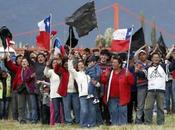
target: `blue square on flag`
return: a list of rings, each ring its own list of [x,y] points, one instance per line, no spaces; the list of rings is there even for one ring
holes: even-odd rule
[[[132,35],[133,28],[126,28],[124,29],[119,29],[113,32],[113,37],[111,45],[111,51],[121,52],[125,52],[128,51],[129,48],[130,38]]]
[[[50,34],[50,25],[51,23],[50,18],[51,20],[50,16],[46,18],[38,23],[39,30],[42,31],[46,32]]]
[[[128,28],[127,31],[126,35],[126,39],[129,39],[131,37],[132,33],[132,28]]]
[[[50,50],[50,40],[51,26],[51,16],[48,17],[39,22],[38,23],[39,30],[39,34],[36,38],[37,47],[41,48],[42,49]]]

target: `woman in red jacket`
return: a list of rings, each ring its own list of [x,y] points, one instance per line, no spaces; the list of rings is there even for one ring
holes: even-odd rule
[[[37,110],[37,106],[35,94],[36,90],[35,83],[35,74],[32,68],[28,66],[30,65],[29,64],[26,58],[23,58],[22,61],[21,66],[18,66],[12,62],[8,56],[6,56],[7,64],[8,67],[16,74],[12,84],[13,84],[13,90],[17,90],[18,94],[18,113],[19,115],[18,119],[20,123],[26,123],[26,119],[25,114],[26,103],[27,99],[29,99],[29,103],[31,106],[31,117],[29,117],[32,122],[32,123],[36,123],[36,122],[38,119]]]
[[[105,100],[108,105],[111,119],[111,123],[114,125],[119,125],[128,123],[127,122],[127,104],[129,103],[130,99],[131,92],[131,88],[130,88],[134,82],[134,78],[130,72],[123,68],[122,67],[122,60],[116,56],[114,56],[112,62],[112,66],[113,68],[111,72],[108,73],[110,74],[103,77],[105,77],[102,82],[108,82],[108,84],[106,92]]]
[[[68,58],[66,57],[64,57],[62,61],[62,67],[61,65],[57,65],[55,69],[55,72],[60,75],[61,75],[61,80],[58,89],[57,93],[61,95],[63,98],[63,102],[65,123],[67,124],[71,124],[73,123],[73,119],[71,115],[72,109],[74,114],[75,119],[75,123],[77,123],[78,124],[80,120],[80,104],[79,99],[78,92],[75,85],[76,85],[74,78],[72,73],[68,71]]]

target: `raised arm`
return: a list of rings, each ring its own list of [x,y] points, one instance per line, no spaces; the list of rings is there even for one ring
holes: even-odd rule
[[[169,59],[172,53],[175,48],[174,44],[169,51],[166,56],[166,59]]]
[[[141,50],[143,50],[146,46],[147,48],[147,44],[144,45],[137,50],[134,55],[135,59],[136,58]]]
[[[71,72],[75,78],[77,77],[77,73],[78,73],[75,69],[73,65],[73,61],[74,60],[70,59],[68,61],[68,68],[69,72]]]
[[[50,78],[52,74],[49,67],[47,66],[49,66],[49,62],[45,63],[47,64],[44,70],[44,75],[48,78]]]
[[[18,69],[19,66],[18,66],[11,61],[9,56],[6,52],[4,55],[4,58],[6,62],[7,67],[12,71],[12,72],[17,73]]]

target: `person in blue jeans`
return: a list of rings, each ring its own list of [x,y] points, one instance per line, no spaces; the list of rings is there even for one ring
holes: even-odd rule
[[[147,91],[148,82],[147,79],[144,74],[145,74],[146,70],[150,64],[150,62],[147,57],[148,57],[146,51],[144,50],[140,50],[140,51],[138,55],[138,60],[136,61],[135,70],[136,78],[137,94],[137,108],[135,122],[136,124],[140,124],[144,123],[144,108],[145,102]]]
[[[59,86],[59,89],[57,90],[58,94],[60,94],[63,98],[63,103],[65,123],[68,124],[78,123],[77,124],[80,122],[80,103],[78,93],[77,86],[77,82],[76,82],[72,73],[68,71],[68,58],[66,57],[64,57],[62,61],[62,65],[57,65],[55,69],[54,70],[57,74],[61,74],[61,78]],[[71,114],[73,110],[74,117],[73,118]]]
[[[10,103],[11,97],[11,77],[6,71],[2,71],[1,73],[0,71],[0,119],[8,119],[8,112],[10,111],[8,111]]]
[[[69,56],[68,65],[68,69],[73,75],[74,76],[77,83],[78,87],[80,102],[80,126],[83,127],[92,127],[96,126],[96,105],[93,104],[93,98],[91,98],[87,99],[88,93],[88,85],[90,81],[90,79],[89,75],[85,74],[85,66],[83,61],[79,61],[77,64],[78,68],[78,72],[74,67],[73,64],[72,55]]]
[[[91,56],[88,60],[88,68],[87,66],[86,71],[85,73],[90,76],[91,80],[88,85],[88,94],[87,98],[94,98],[93,102],[94,104],[99,103],[99,97],[96,86],[91,82],[93,82],[92,80],[96,81],[98,83],[100,79],[101,72],[102,72],[99,66],[100,65],[98,65],[96,60],[97,60],[95,56]]]
[[[114,125],[120,125],[127,124],[127,105],[130,101],[131,93],[131,87],[134,83],[134,77],[129,71],[122,67],[123,62],[122,59],[116,56],[114,56],[112,60],[112,66],[113,70],[108,73],[103,80],[108,84],[106,93],[105,94],[105,103],[108,105],[111,119],[111,124]]]

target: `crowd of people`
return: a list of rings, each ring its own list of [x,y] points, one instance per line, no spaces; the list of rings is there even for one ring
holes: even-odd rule
[[[92,49],[86,48],[82,51],[78,51],[75,49],[71,49],[63,55],[54,53],[54,49],[49,52],[40,52],[25,50],[23,55],[17,55],[15,61],[11,58],[9,54],[5,53],[1,59],[8,71],[1,69],[0,72],[0,119],[9,119],[9,108],[12,112],[12,118],[21,124],[32,123],[36,123],[49,124],[53,125],[62,123],[67,124],[78,124],[82,127],[92,127],[104,124],[109,125],[121,125],[130,123],[143,124],[152,124],[153,117],[153,113],[157,113],[157,124],[160,125],[165,123],[165,113],[170,114],[175,112],[175,47],[173,46],[165,57],[155,49],[155,50],[148,49],[148,46],[144,46],[134,53],[130,54],[129,61],[126,55],[113,53],[106,49]],[[135,110],[136,116],[133,114]]]

